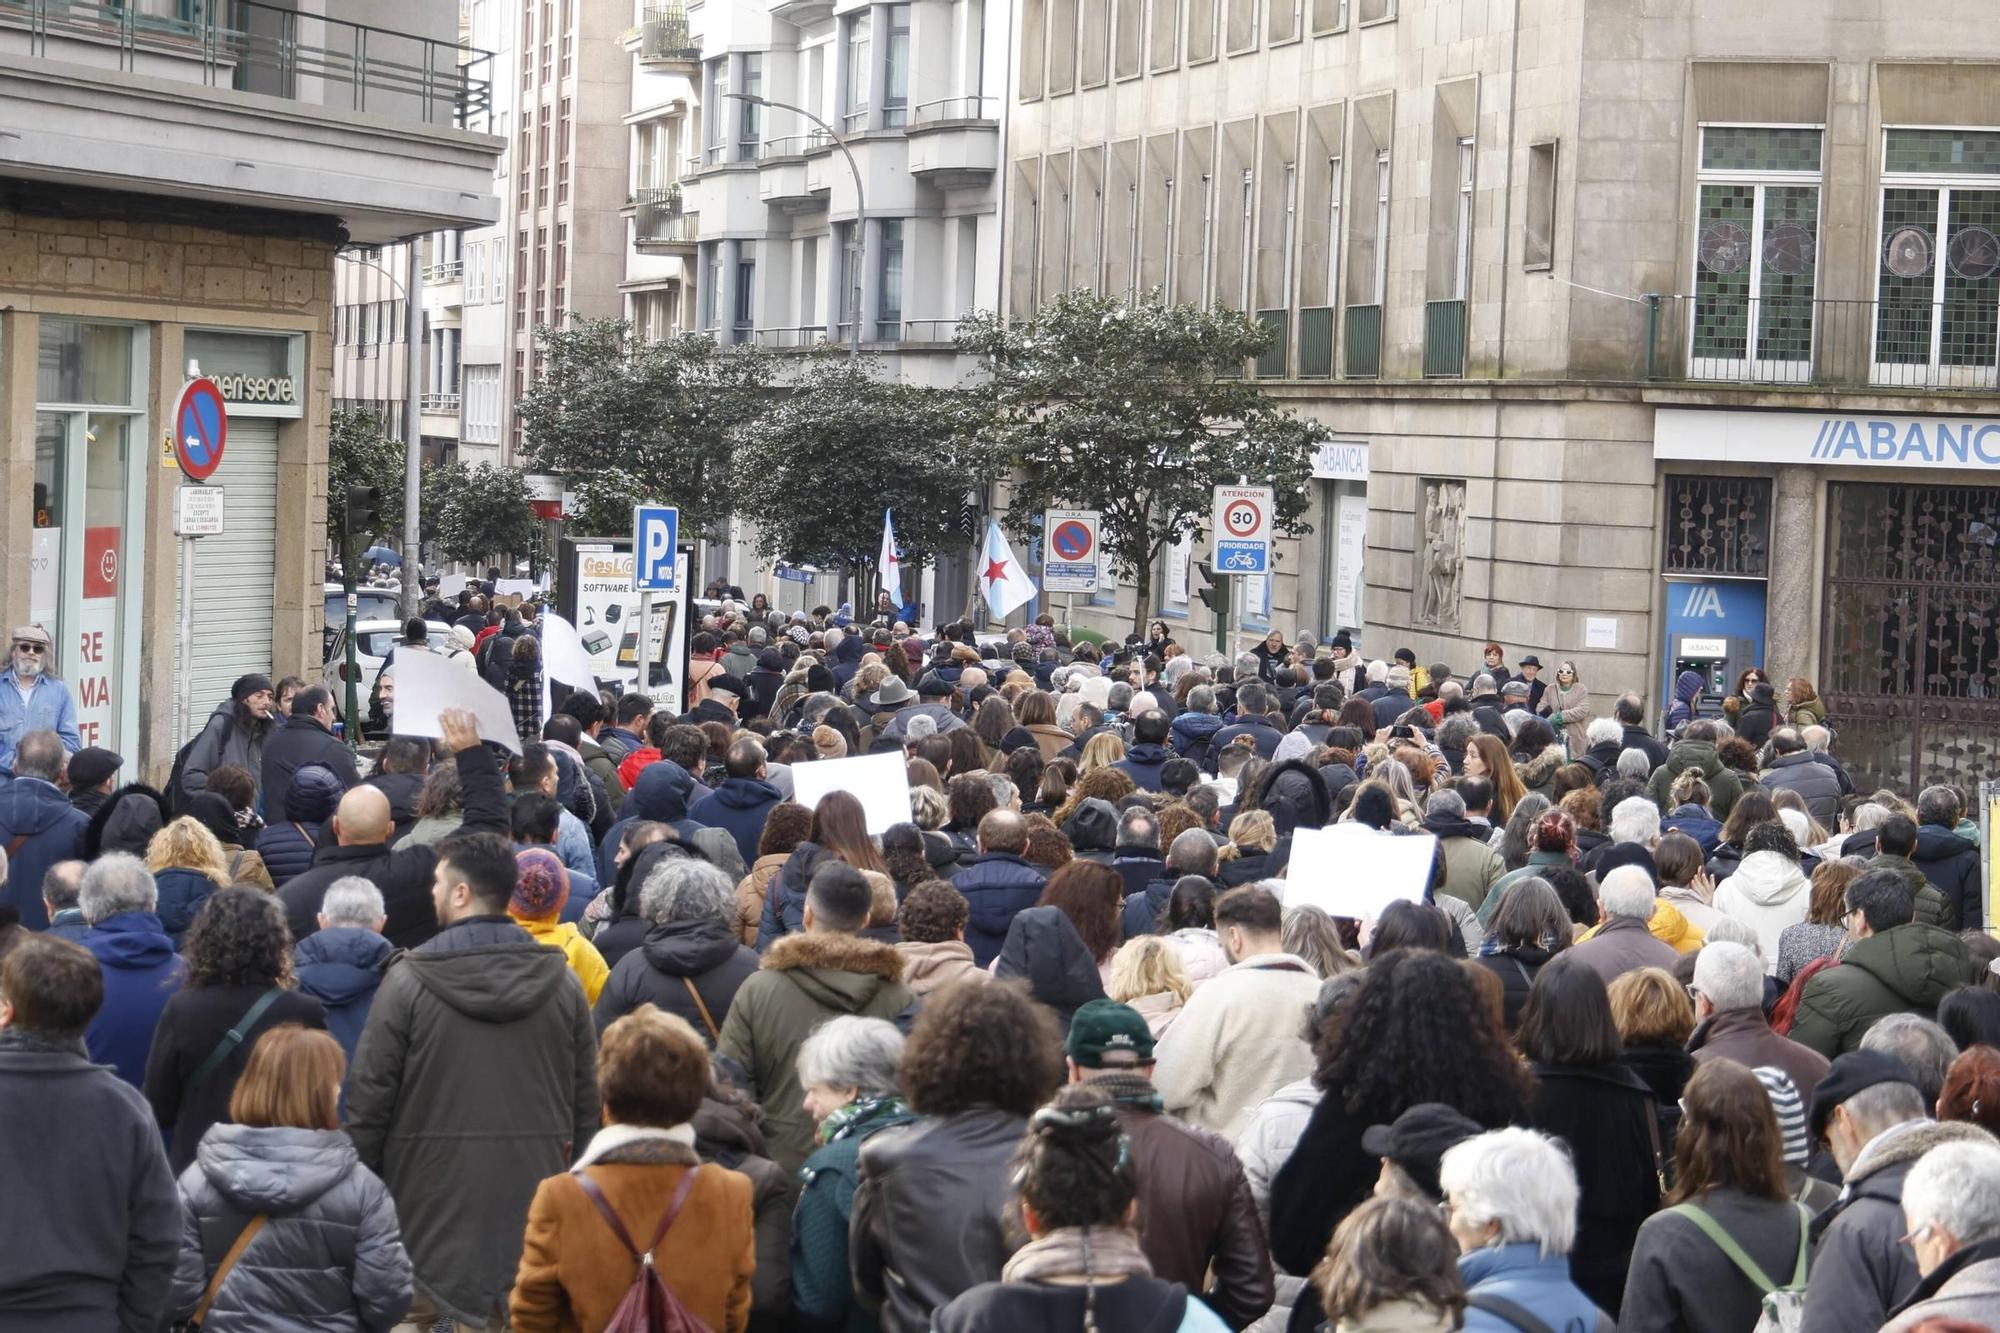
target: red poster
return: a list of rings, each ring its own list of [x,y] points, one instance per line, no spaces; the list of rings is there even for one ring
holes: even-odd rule
[[[85,600],[115,597],[118,592],[121,530],[117,525],[85,527],[84,536],[84,568],[82,595]]]

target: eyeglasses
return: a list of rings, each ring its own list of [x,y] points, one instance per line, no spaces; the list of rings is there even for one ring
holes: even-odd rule
[[[1934,1233],[1936,1229],[1935,1222],[1926,1222],[1911,1230],[1908,1234],[1901,1237],[1899,1243],[1905,1245],[1912,1245],[1921,1239]]]
[[[46,651],[45,645],[29,641],[16,641],[13,646],[15,651],[23,651],[42,656]]]

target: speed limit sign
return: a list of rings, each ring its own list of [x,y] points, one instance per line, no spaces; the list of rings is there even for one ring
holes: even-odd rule
[[[1213,541],[1212,557],[1213,567],[1218,574],[1255,575],[1269,573],[1273,492],[1270,487],[1218,486],[1215,490],[1211,529]]]

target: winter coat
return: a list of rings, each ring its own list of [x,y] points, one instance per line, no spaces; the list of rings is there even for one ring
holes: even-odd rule
[[[1062,728],[1050,723],[1037,723],[1024,728],[1034,739],[1045,762],[1058,757],[1073,742],[1074,737]]]
[[[987,966],[999,955],[1015,915],[1035,904],[1047,883],[1047,871],[1018,855],[1002,851],[979,854],[961,863],[950,881],[967,902],[969,912],[964,936],[978,966]]]
[[[626,825],[636,819],[668,824],[691,848],[735,880],[745,873],[747,866],[738,849],[734,836],[724,829],[707,828],[686,817],[689,808],[710,794],[686,771],[672,761],[655,759],[639,771],[617,819],[598,843],[598,882],[611,883],[617,879],[615,854]]]
[[[1099,966],[1072,922],[1058,907],[1031,907],[1014,916],[993,971],[996,979],[1026,978],[1032,997],[1052,1009],[1065,1036],[1076,1010],[1089,1001],[1105,997]]]
[[[1767,973],[1774,973],[1782,930],[1805,920],[1812,899],[1811,885],[1796,862],[1781,851],[1752,852],[1741,861],[1736,871],[1718,886],[1712,903],[1719,912],[1756,929]]]
[[[711,920],[679,920],[651,925],[641,945],[620,959],[595,1003],[592,1014],[599,1035],[614,1020],[648,1002],[681,1017],[713,1044],[717,1033],[711,1033],[688,987],[693,986],[719,1030],[739,988],[758,968],[758,957],[721,923]]]
[[[1969,1123],[1920,1121],[1875,1141],[1849,1168],[1840,1199],[1816,1220],[1812,1279],[1807,1292],[1804,1327],[1814,1333],[1875,1333],[1918,1286],[1920,1275],[1913,1251],[1900,1240],[1910,1230],[1900,1204],[1905,1180],[1917,1161],[1931,1149],[1952,1142],[1994,1143],[1989,1133]]]
[[[186,1219],[170,1309],[180,1318],[192,1315],[217,1267],[253,1216],[264,1214],[270,1219],[244,1249],[216,1295],[203,1326],[220,1333],[238,1330],[279,1333],[386,1329],[408,1310],[414,1290],[410,1261],[401,1240],[395,1205],[382,1181],[361,1163],[344,1131],[217,1124],[203,1137],[196,1159],[180,1176],[179,1188]]]
[[[345,743],[311,717],[294,715],[273,731],[263,742],[260,790],[260,812],[269,821],[274,813],[287,809],[287,795],[294,775],[299,769],[311,764],[323,765],[338,777],[343,790],[357,785],[360,779],[353,752]]]
[[[1990,1319],[1994,1310],[2000,1309],[2000,1240],[1990,1240],[1966,1247],[1955,1253],[1921,1281],[1913,1293],[1913,1302],[1902,1307],[1884,1328],[1884,1333],[1908,1333],[1929,1321],[1959,1320],[1969,1324],[1978,1319]]]
[[[1961,929],[1977,928],[1985,924],[1984,901],[1980,886],[1980,849],[1976,843],[1941,825],[1924,824],[1917,828],[1917,845],[1909,858],[1946,900],[1948,911],[1945,926]]]
[[[1838,964],[1813,976],[1805,986],[1788,1036],[1829,1059],[1857,1048],[1869,1027],[1884,1016],[1906,1012],[1931,1017],[1947,992],[1975,978],[1964,942],[1946,930],[1913,922],[1855,941]]]
[[[1720,842],[1721,823],[1712,817],[1703,807],[1687,804],[1677,807],[1663,818],[1661,824],[1663,832],[1679,832],[1695,840],[1700,846],[1704,860],[1715,854]]]
[[[85,1033],[85,1043],[91,1060],[112,1066],[120,1077],[136,1089],[144,1084],[149,1053],[162,1011],[182,983],[186,967],[156,915],[147,911],[114,914],[93,925],[80,942],[99,962],[105,998]]]
[[[1097,1329],[1115,1329],[1122,1333],[1209,1333],[1230,1327],[1200,1301],[1179,1286],[1148,1275],[1134,1275],[1114,1284],[1094,1286],[1088,1297],[1081,1285],[1037,1282],[988,1282],[971,1289],[935,1314],[935,1333],[1065,1333],[1086,1327],[1086,1311],[1090,1312]]]
[[[1486,1247],[1461,1255],[1457,1263],[1470,1299],[1483,1295],[1497,1297],[1523,1308],[1557,1333],[1593,1333],[1602,1326],[1592,1298],[1571,1278],[1572,1261],[1569,1256],[1544,1257],[1534,1242],[1518,1242]],[[1465,1312],[1464,1333],[1522,1333],[1515,1324],[1499,1315],[1469,1304]]]
[[[1261,715],[1239,716],[1234,724],[1222,728],[1211,738],[1208,754],[1209,761],[1215,760],[1222,750],[1239,736],[1252,737],[1258,757],[1270,760],[1283,735],[1272,718]]]
[[[1492,831],[1490,826],[1472,824],[1466,821],[1436,818],[1425,820],[1424,828],[1438,837],[1445,864],[1445,879],[1438,892],[1450,894],[1476,909],[1484,902],[1489,891],[1506,873],[1503,859],[1486,842]]]
[[[1713,1059],[1731,1059],[1751,1069],[1766,1066],[1779,1068],[1790,1077],[1803,1103],[1809,1108],[1814,1090],[1827,1071],[1829,1062],[1825,1056],[1773,1030],[1759,1007],[1714,1012],[1696,1028],[1686,1046],[1697,1065]]]
[[[1624,1065],[1552,1066],[1532,1063],[1538,1086],[1530,1119],[1533,1128],[1562,1139],[1570,1150],[1581,1191],[1576,1242],[1569,1259],[1575,1284],[1607,1311],[1620,1307],[1635,1238],[1641,1224],[1658,1209],[1659,1195],[1654,1152],[1656,1127],[1653,1091]]]
[[[1125,773],[1141,791],[1158,792],[1164,790],[1161,773],[1166,762],[1177,756],[1164,745],[1152,743],[1138,743],[1129,747],[1124,758],[1110,766]]]
[[[1912,894],[1914,919],[1917,923],[1955,930],[1955,925],[1950,918],[1951,903],[1930,881],[1923,871],[1908,857],[1886,853],[1878,853],[1869,860],[1869,870],[1887,870],[1899,875],[1909,887]]]
[[[326,1029],[338,1040],[351,1063],[371,1006],[394,948],[383,936],[362,927],[338,926],[314,934],[294,947],[293,958],[299,992],[319,1000],[323,1007]]]
[[[1476,955],[1476,962],[1497,974],[1502,983],[1504,1024],[1510,1034],[1518,1030],[1521,1012],[1529,996],[1534,978],[1554,954],[1538,945],[1526,945]]]
[[[1837,828],[1841,809],[1842,790],[1838,775],[1828,762],[1810,752],[1802,751],[1775,758],[1758,780],[1767,791],[1791,790],[1801,797],[1815,822],[1826,828]]]
[[[1671,792],[1674,783],[1684,771],[1699,772],[1710,791],[1709,811],[1717,821],[1725,820],[1742,792],[1741,783],[1735,774],[1722,765],[1711,742],[1683,740],[1674,744],[1669,750],[1666,762],[1655,771],[1649,782],[1648,793],[1663,813],[1671,809]]]
[[[1205,982],[1223,973],[1230,965],[1225,952],[1214,929],[1202,927],[1184,927],[1166,935],[1177,950],[1192,988],[1197,989]]]
[[[172,867],[154,872],[158,889],[157,912],[163,925],[178,947],[203,903],[221,886],[202,872],[182,867]]]
[[[1777,723],[1777,717],[1774,691],[1768,683],[1759,683],[1751,688],[1750,698],[1737,712],[1733,723],[1737,735],[1755,747],[1764,745]]]
[[[1667,1209],[1646,1220],[1638,1234],[1618,1325],[1620,1333],[1740,1333],[1757,1325],[1764,1294],[1693,1220]],[[1788,1286],[1809,1253],[1810,1212],[1792,1200],[1757,1197],[1732,1188],[1718,1188],[1689,1201],[1713,1219],[1773,1281]]]
[[[1323,774],[1304,760],[1287,760],[1272,767],[1264,774],[1259,808],[1271,814],[1279,837],[1288,836],[1300,828],[1320,829],[1331,821],[1334,808],[1331,790]]]
[[[155,1333],[168,1298],[181,1237],[182,1211],[153,1116],[138,1091],[72,1043],[53,1043],[17,1028],[0,1031],[0,1172],[9,1198],[6,1261],[0,1268],[0,1324],[37,1333]]]
[[[582,985],[587,1003],[594,1005],[608,980],[610,969],[599,952],[572,922],[515,918],[517,924],[540,944],[560,951],[571,970]]]
[[[992,975],[977,965],[969,947],[960,939],[932,943],[900,942],[894,946],[905,959],[904,983],[920,998],[965,980],[984,981]]]
[[[1677,735],[1686,724],[1696,718],[1697,703],[1705,682],[1701,672],[1686,669],[1677,676],[1673,688],[1673,700],[1664,719],[1664,730],[1671,735]]]
[[[294,775],[280,818],[269,821],[258,837],[257,848],[276,887],[282,889],[290,880],[310,869],[319,845],[332,845],[333,837],[326,826],[344,791],[336,774],[320,765],[303,768]]]
[[[751,1181],[757,1263],[751,1280],[752,1313],[749,1333],[779,1333],[786,1328],[792,1300],[788,1258],[792,1234],[793,1181],[768,1155],[761,1111],[747,1095],[718,1081],[712,1068],[708,1090],[691,1123],[695,1136],[695,1151],[703,1162],[742,1174]]]
[[[1623,740],[1611,740],[1591,745],[1588,749],[1575,755],[1575,761],[1588,766],[1601,782],[1608,771],[1615,777],[1617,762],[1624,748]]]
[[[1215,772],[1216,747],[1213,740],[1224,727],[1223,719],[1217,714],[1191,711],[1177,713],[1170,725],[1170,744],[1177,754],[1197,761],[1210,775]]]
[[[812,1150],[815,1126],[802,1105],[805,1088],[796,1069],[797,1052],[811,1032],[828,1018],[849,1014],[892,1019],[910,1007],[916,997],[902,982],[903,960],[892,946],[830,932],[785,936],[764,953],[759,971],[742,982],[722,1023],[718,1052],[735,1060],[748,1073],[748,1090],[765,1110],[770,1154],[789,1173],[795,1173]]]
[[[1235,1141],[1259,1103],[1279,1088],[1311,1074],[1315,1062],[1300,1032],[1300,1016],[1318,995],[1319,979],[1307,963],[1288,953],[1244,958],[1194,992],[1173,1026],[1157,1045],[1155,1083],[1169,1113]]]
[[[790,853],[777,853],[755,858],[748,872],[737,884],[736,932],[746,946],[754,947],[758,942],[758,926],[773,883],[789,858]]]
[[[1121,895],[1127,897],[1148,887],[1160,879],[1164,873],[1164,858],[1157,849],[1125,846],[1115,848],[1107,863],[1122,879]],[[1080,815],[1072,817],[1071,824],[1075,822]]]
[[[1310,1077],[1287,1084],[1259,1103],[1235,1147],[1253,1198],[1268,1234],[1271,1184],[1295,1149],[1322,1095]],[[1280,1275],[1278,1300],[1287,1306],[1285,1274]]]
[[[1590,718],[1589,692],[1580,680],[1566,689],[1557,683],[1549,683],[1535,711],[1548,720],[1560,738],[1566,739],[1569,753],[1580,756],[1588,747],[1587,729]]]
[[[1558,851],[1532,851],[1520,868],[1505,873],[1495,882],[1478,908],[1478,914],[1482,924],[1488,923],[1507,891],[1516,883],[1529,878],[1540,878],[1544,869],[1555,866],[1574,867],[1574,862],[1566,853]]]
[[[467,1320],[491,1320],[502,1308],[519,1259],[529,1206],[542,1179],[567,1167],[578,1145],[589,1141],[599,1122],[594,1035],[583,993],[560,954],[539,944],[504,916],[477,916],[456,922],[416,949],[396,956],[384,977],[358,1047],[347,1087],[347,1128],[364,1164],[380,1173],[393,1194],[419,1287],[445,1313]]]
[[[418,845],[392,849],[385,843],[339,845],[327,843],[316,850],[313,868],[289,880],[279,892],[294,940],[302,940],[318,930],[316,917],[327,889],[335,879],[354,874],[372,882],[383,894],[387,918],[382,933],[400,949],[420,946],[439,931],[431,891],[438,857],[435,845]],[[493,753],[482,745],[461,752],[455,757],[464,798],[462,831],[510,834],[509,803]]]
[[[174,994],[162,1011],[149,1053],[143,1089],[167,1138],[170,1166],[179,1173],[193,1162],[201,1139],[211,1125],[229,1121],[228,1100],[259,1036],[280,1024],[293,1023],[323,1031],[326,1027],[323,1007],[316,997],[284,989],[208,1077],[198,1083],[192,1081],[195,1072],[271,987],[254,984],[188,987]]]
[[[1780,984],[1788,987],[1807,965],[1821,958],[1836,958],[1846,943],[1846,933],[1842,925],[1807,921],[1787,928],[1781,933],[1775,976]]]
[[[95,860],[106,851],[122,851],[144,859],[152,839],[172,817],[169,803],[160,792],[142,783],[131,783],[115,791],[91,814],[82,834],[78,857],[87,862]]]
[[[1668,746],[1649,734],[1643,727],[1627,725],[1623,728],[1620,742],[1621,749],[1639,749],[1647,755],[1650,767],[1656,769],[1665,763],[1668,753]]]
[[[979,1106],[879,1132],[861,1146],[850,1232],[852,1281],[859,1301],[880,1312],[883,1333],[926,1333],[937,1310],[980,1283],[996,1281],[1017,1243],[1004,1218],[1015,1154],[1026,1129],[1025,1119],[1005,1110]]]
[[[0,903],[14,906],[19,912],[22,926],[32,931],[46,928],[49,920],[40,890],[47,870],[58,862],[78,858],[83,833],[91,820],[55,785],[32,776],[0,780],[0,849],[7,853],[6,877],[0,883]],[[0,682],[0,688],[12,689],[11,684]]]
[[[636,1246],[649,1243],[669,1202],[690,1169],[696,1175],[679,1216],[651,1257],[654,1269],[687,1310],[708,1329],[733,1331],[745,1328],[751,1302],[751,1275],[757,1260],[751,1180],[739,1173],[700,1163],[694,1145],[612,1126],[603,1132],[618,1144],[604,1149],[593,1143],[591,1164],[553,1174],[539,1183],[529,1206],[518,1271],[512,1290],[509,1327],[517,1333],[562,1333],[576,1329],[603,1330],[628,1291],[639,1266],[618,1241],[576,1177],[586,1173],[599,1188]]]
[[[1647,922],[1633,917],[1609,917],[1586,939],[1580,940],[1567,951],[1570,957],[1596,971],[1607,986],[1623,974],[1649,967],[1658,967],[1671,972],[1680,954],[1675,948],[1653,936]]]
[[[770,809],[784,799],[777,788],[762,778],[732,778],[723,782],[713,793],[690,808],[687,817],[698,824],[727,831],[734,840],[745,865],[757,861],[757,845]]]
[[[1517,774],[1523,785],[1530,792],[1548,796],[1552,793],[1555,773],[1566,761],[1563,748],[1559,743],[1547,746],[1537,755],[1524,759],[1517,755],[1513,756]]]
[[[181,769],[179,790],[169,794],[180,805],[197,792],[206,790],[208,774],[218,767],[233,765],[246,769],[254,781],[261,781],[266,737],[276,729],[276,722],[260,719],[248,724],[240,717],[235,700],[223,700],[213,711],[189,751]]]
[[[792,1220],[790,1254],[791,1289],[795,1308],[807,1327],[834,1333],[871,1333],[880,1326],[876,1317],[857,1302],[850,1270],[849,1237],[857,1179],[859,1155],[863,1144],[880,1131],[916,1121],[900,1102],[889,1101],[849,1122],[838,1139],[817,1148],[800,1169],[802,1186]]]

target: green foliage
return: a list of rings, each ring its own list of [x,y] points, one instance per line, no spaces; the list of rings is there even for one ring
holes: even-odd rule
[[[525,479],[520,471],[488,465],[456,462],[426,467],[423,480],[422,513],[423,533],[440,560],[447,562],[480,563],[497,554],[541,559],[544,527],[533,511]]]
[[[679,506],[684,533],[712,530],[733,510],[735,484],[743,472],[734,459],[736,435],[763,411],[770,360],[756,347],[721,349],[704,334],[680,334],[660,341],[643,338],[622,320],[574,321],[563,327],[538,328],[535,338],[541,369],[532,389],[518,401],[528,459],[534,470],[562,474],[576,498],[575,531],[611,535],[628,531],[633,503],[649,501]]]
[[[1304,533],[1313,448],[1329,431],[1277,404],[1243,373],[1245,363],[1267,347],[1273,335],[1242,312],[1161,303],[1156,292],[1134,304],[1082,290],[1058,296],[1029,320],[1005,324],[985,313],[961,321],[959,348],[982,357],[988,377],[983,390],[992,410],[988,436],[1015,470],[1006,527],[1016,538],[1027,539],[1043,509],[1057,505],[1093,509],[1101,513],[1101,536],[1117,574],[1139,588],[1134,628],[1141,631],[1150,612],[1151,570],[1161,551],[1207,523],[1215,485],[1246,483],[1273,486],[1276,526],[1291,533]]]
[[[368,410],[335,410],[330,427],[326,524],[329,552],[342,551],[346,493],[350,484],[374,485],[381,490],[385,530],[368,537],[400,536],[403,512],[405,452],[403,444],[389,438],[383,418]],[[368,543],[364,537],[356,549],[365,548]]]
[[[935,552],[964,545],[955,520],[965,500],[991,482],[999,469],[999,457],[976,441],[984,404],[964,391],[911,386],[888,378],[866,361],[851,365],[843,354],[827,350],[801,360],[796,374],[742,438],[738,453],[737,512],[755,525],[761,556],[824,566],[870,562],[879,554],[883,509],[893,507],[898,539],[911,565]]]

